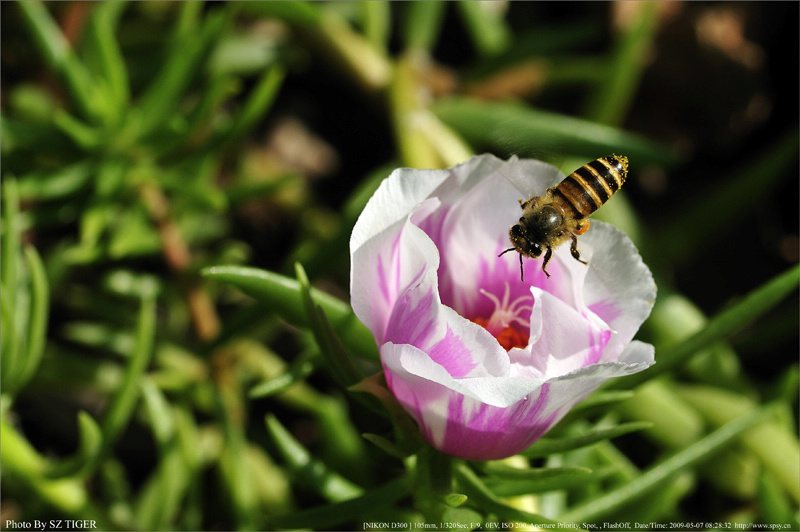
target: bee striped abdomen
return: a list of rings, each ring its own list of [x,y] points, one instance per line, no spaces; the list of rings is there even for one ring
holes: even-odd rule
[[[586,164],[566,177],[554,190],[554,194],[561,197],[574,211],[576,218],[588,217],[604,204],[622,185],[626,179],[628,162],[625,156],[610,156],[601,158]]]

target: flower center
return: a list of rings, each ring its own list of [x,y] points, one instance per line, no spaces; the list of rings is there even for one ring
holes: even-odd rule
[[[523,304],[533,299],[531,295],[522,296],[509,303],[510,293],[509,285],[506,281],[504,294],[502,302],[493,294],[480,288],[480,292],[491,300],[495,307],[489,318],[477,317],[470,320],[480,325],[490,332],[507,351],[515,347],[526,347],[529,337],[529,320],[521,316],[530,313],[532,306]]]

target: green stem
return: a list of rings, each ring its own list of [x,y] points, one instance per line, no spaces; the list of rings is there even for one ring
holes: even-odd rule
[[[3,348],[0,354],[2,362],[2,387],[4,392],[8,393],[16,388],[16,381],[23,363],[20,359],[21,345],[21,327],[17,326],[18,314],[16,302],[20,283],[18,269],[18,263],[21,247],[19,205],[19,197],[16,179],[8,178],[2,184],[3,221],[0,259],[2,263],[2,290],[5,295],[2,299],[3,319]]]
[[[609,68],[604,70],[607,76],[602,83],[595,84],[596,90],[588,106],[587,117],[594,121],[615,126],[621,123],[634,99],[641,75],[646,65],[646,57],[650,49],[658,18],[659,2],[645,2],[628,5],[635,14],[622,30],[613,55],[613,60]]]
[[[391,77],[391,64],[388,58],[372,43],[357,33],[336,13],[329,11],[322,11],[318,26],[314,28],[313,34],[309,32],[309,37],[320,41],[319,46],[325,53],[329,54],[346,69],[359,85],[369,92],[375,92],[387,86]]]
[[[444,499],[452,490],[452,477],[453,459],[425,444],[417,454],[415,479],[416,487],[414,491],[416,504],[418,508],[426,518],[427,523],[440,523],[447,507],[444,503]]]
[[[424,121],[430,118],[420,99],[419,72],[421,59],[419,54],[411,53],[404,56],[397,61],[389,91],[389,101],[392,113],[392,120],[396,140],[403,165],[415,168],[437,168],[443,166],[443,162],[439,157],[435,149],[425,136],[419,133]]]
[[[460,490],[468,496],[475,505],[483,510],[494,514],[505,521],[514,521],[536,525],[547,524],[549,529],[556,529],[556,523],[539,515],[519,509],[504,503],[498,499],[466,463],[460,463],[456,465],[454,473]],[[565,523],[563,529],[574,529],[578,526],[569,526],[565,520],[561,520]]]
[[[40,52],[48,64],[62,76],[72,96],[85,115],[95,118],[100,117],[97,107],[98,102],[104,100],[99,95],[88,71],[75,55],[69,43],[50,14],[45,3],[37,1],[21,2],[16,4],[23,14],[23,18],[29,29]]]

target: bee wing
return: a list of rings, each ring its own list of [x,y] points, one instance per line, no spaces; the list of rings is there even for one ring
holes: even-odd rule
[[[565,176],[558,168],[542,161],[531,159],[519,159],[514,155],[508,160],[508,164],[501,168],[503,176],[513,184],[522,194],[523,199],[528,199],[532,197],[542,195],[546,189],[559,183]]]

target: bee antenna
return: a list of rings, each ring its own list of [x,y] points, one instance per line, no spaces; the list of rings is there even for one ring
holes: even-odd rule
[[[513,247],[508,249],[507,249],[500,253],[498,256],[499,257],[508,252],[513,251],[517,248]]]

